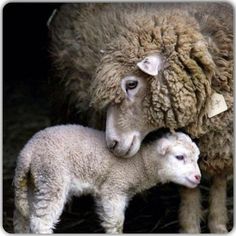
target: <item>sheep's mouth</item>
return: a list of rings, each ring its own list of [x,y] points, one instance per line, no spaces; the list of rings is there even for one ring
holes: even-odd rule
[[[136,138],[135,134],[134,136],[130,146],[128,150],[125,154],[126,157],[129,157],[131,152],[132,152],[133,148]]]

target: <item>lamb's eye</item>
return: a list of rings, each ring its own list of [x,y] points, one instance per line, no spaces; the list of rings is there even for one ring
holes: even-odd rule
[[[131,90],[136,88],[138,84],[138,81],[134,80],[129,80],[131,81],[127,81],[126,84],[126,90]]]
[[[184,156],[182,155],[178,155],[174,157],[178,160],[184,160]]]

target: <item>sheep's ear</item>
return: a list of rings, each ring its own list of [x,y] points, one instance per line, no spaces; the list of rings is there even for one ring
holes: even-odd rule
[[[158,142],[158,150],[157,150],[159,154],[164,155],[166,154],[170,145],[170,141],[169,140],[165,138],[161,138]]]
[[[155,53],[155,54],[150,55],[146,57],[140,62],[137,63],[137,65],[139,68],[139,69],[148,74],[154,76],[156,76],[161,68],[162,63],[162,59],[159,53]]]

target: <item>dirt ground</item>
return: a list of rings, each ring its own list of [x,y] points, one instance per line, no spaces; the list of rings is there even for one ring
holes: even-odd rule
[[[12,233],[13,229],[12,219],[14,207],[13,187],[12,183],[16,161],[17,154],[29,138],[37,131],[50,125],[50,111],[49,98],[50,92],[48,84],[47,36],[47,31],[46,22],[56,4],[22,4],[17,6],[13,4],[4,8],[4,63],[3,86],[3,212],[3,227],[7,232]],[[126,213],[126,219],[124,228],[124,232],[137,233],[176,233],[179,229],[178,221],[179,193],[179,187],[173,184],[155,187],[141,195],[136,196],[130,203]],[[94,203],[91,197],[73,198],[71,203],[66,206],[60,221],[55,230],[56,233],[99,233],[103,232],[96,214],[94,210]],[[231,229],[233,224],[233,196],[232,179],[228,186],[228,199],[227,203],[229,216],[229,229]],[[207,180],[204,179],[200,187],[203,194],[202,200],[204,216],[207,216],[207,211],[209,186]],[[208,232],[206,221],[202,221],[202,232]]]

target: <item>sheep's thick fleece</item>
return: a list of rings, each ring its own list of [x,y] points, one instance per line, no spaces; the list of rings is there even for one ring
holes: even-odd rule
[[[15,232],[22,233],[30,232],[33,233],[51,233],[53,227],[57,222],[63,209],[65,203],[70,196],[78,196],[89,193],[94,195],[102,221],[102,223],[107,233],[122,232],[124,217],[124,211],[129,199],[135,194],[151,187],[159,183],[165,183],[171,181],[193,188],[199,184],[201,175],[197,162],[199,154],[199,150],[189,137],[181,133],[171,134],[161,139],[145,145],[136,156],[130,159],[124,159],[113,156],[106,148],[104,132],[76,125],[59,126],[51,127],[39,132],[32,137],[19,154],[17,164],[14,182],[15,184],[15,202],[16,208],[14,218],[14,224]],[[175,155],[183,155],[185,160],[177,160]],[[165,140],[165,145],[163,145],[163,140]],[[198,179],[196,183],[196,175]]]

